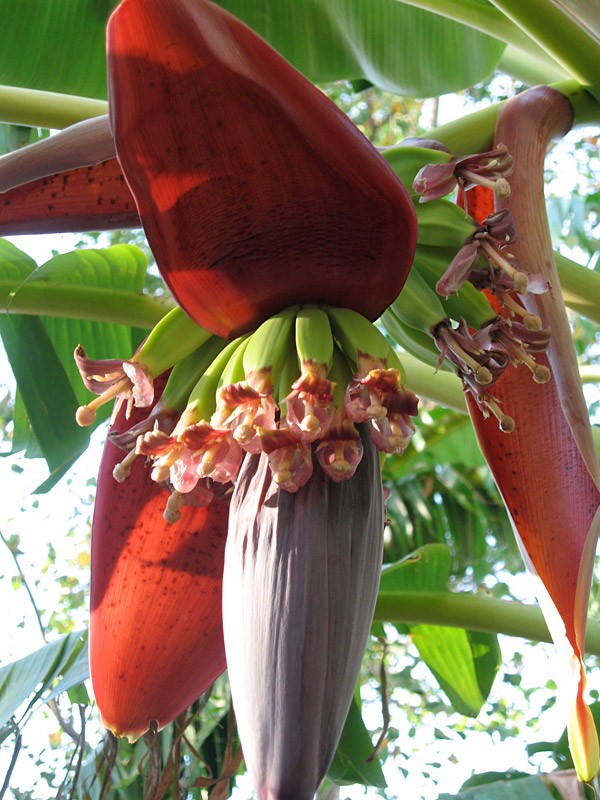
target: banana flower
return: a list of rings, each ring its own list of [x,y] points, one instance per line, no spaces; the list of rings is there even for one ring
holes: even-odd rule
[[[232,496],[223,585],[223,615],[229,679],[245,760],[259,800],[311,800],[333,757],[352,698],[372,619],[378,590],[383,544],[384,502],[378,454],[364,424],[359,425],[364,453],[352,478],[335,483],[316,465],[309,481],[295,493],[284,492],[273,480],[266,455],[246,455]]]
[[[566,133],[572,123],[572,111],[566,96],[548,87],[535,87],[508,101],[501,109],[494,140],[504,143],[514,157],[515,169],[509,177],[510,194],[495,196],[496,210],[510,210],[518,235],[511,249],[519,261],[541,275],[550,286],[546,293],[527,293],[515,299],[532,315],[541,318],[552,334],[546,356],[538,356],[539,366],[552,373],[553,379],[538,385],[527,379],[526,364],[504,372],[493,387],[497,401],[518,410],[513,431],[506,436],[490,419],[484,419],[468,396],[471,417],[481,446],[506,505],[527,567],[537,580],[539,600],[565,670],[565,691],[570,705],[569,732],[570,746],[580,780],[589,781],[597,774],[599,762],[598,740],[592,716],[584,700],[585,678],[583,659],[588,599],[600,520],[600,475],[591,437],[588,413],[581,390],[576,360],[555,266],[546,216],[543,189],[543,165],[547,144],[552,137]],[[490,190],[473,190],[479,198]]]

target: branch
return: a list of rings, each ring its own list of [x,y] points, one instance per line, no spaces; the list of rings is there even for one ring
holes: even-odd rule
[[[107,102],[90,98],[58,93],[7,86],[0,86],[0,121],[34,127],[61,129],[88,118],[105,115],[108,109]]]
[[[428,624],[464,628],[483,632],[503,634],[535,641],[552,642],[549,632],[539,607],[511,601],[500,600],[486,596],[467,593],[433,592],[379,592],[374,621],[408,624]],[[600,655],[600,623],[589,619],[586,638],[586,652],[593,655]]]
[[[483,152],[491,148],[493,139],[497,116],[502,103],[497,103],[462,117],[459,119],[427,132],[427,138],[432,138],[445,144],[451,152],[457,155],[466,155],[472,153]],[[600,119],[600,103],[576,81],[569,80],[551,84],[552,87],[566,96],[572,105],[575,116],[574,126],[586,124],[597,124]]]
[[[46,632],[42,622],[40,613],[31,590],[28,583],[25,575],[21,567],[17,557],[10,545],[9,541],[5,538],[4,534],[0,530],[0,539],[4,544],[8,550],[16,566],[22,585],[25,589],[29,597],[42,637],[43,641],[46,642]]]

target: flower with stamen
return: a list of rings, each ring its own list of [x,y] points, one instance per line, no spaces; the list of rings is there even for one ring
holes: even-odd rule
[[[179,436],[179,440],[191,455],[191,461],[197,463],[196,470],[198,477],[208,477],[219,483],[228,483],[236,476],[243,456],[243,450],[235,439],[231,430],[222,430],[216,429],[203,420],[186,428]],[[176,463],[171,469],[172,478],[177,467]]]
[[[264,394],[257,391],[246,381],[229,384],[220,388],[217,403],[217,408],[209,423],[217,430],[228,430],[232,432],[233,438],[245,452],[260,452],[260,444],[257,428],[272,429],[276,427],[276,417],[277,407],[271,393]]]
[[[115,359],[97,360],[88,357],[82,345],[78,345],[74,354],[76,364],[86,388],[99,396],[94,400],[77,410],[76,419],[80,426],[90,425],[95,420],[97,408],[118,397],[118,402],[115,408],[116,414],[122,402],[127,402],[127,417],[133,406],[143,408],[151,405],[154,397],[152,377],[143,365],[132,360],[124,361]]]
[[[487,288],[495,294],[498,286],[502,291],[515,292],[522,294],[529,292],[538,294],[546,291],[549,285],[540,275],[527,273],[520,269],[518,262],[512,253],[504,251],[506,247],[516,242],[516,233],[510,212],[506,209],[489,215],[458,252],[436,286],[437,293],[446,297],[460,289],[464,282],[468,280],[480,289]]]
[[[332,383],[327,377],[326,368],[322,365],[315,366],[305,364],[303,374],[292,384],[292,392],[285,398],[286,410],[286,426],[295,433],[306,443],[311,443],[318,438],[322,438],[323,432],[327,430],[333,419],[335,408],[333,404],[334,390]]]
[[[469,375],[480,387],[492,385],[502,373],[508,364],[508,358],[502,352],[485,350],[474,335],[470,333],[465,321],[461,320],[457,328],[453,329],[449,323],[441,323],[432,333],[435,342],[441,354],[440,361],[447,359],[456,367],[461,378]]]
[[[476,185],[485,186],[492,189],[498,196],[507,196],[510,192],[510,187],[506,179],[513,169],[513,159],[505,146],[499,145],[492,150],[483,153],[453,158],[446,164],[428,164],[418,172],[413,183],[413,188],[416,193],[421,195],[420,203],[444,197],[452,192],[457,186],[464,192]]]
[[[324,473],[335,483],[349,479],[354,475],[363,455],[363,447],[358,430],[353,422],[345,416],[341,408],[335,407],[333,418],[322,435],[315,451],[315,457]]]
[[[94,401],[77,409],[76,420],[80,426],[92,425],[98,408],[116,398],[120,398],[114,410],[116,414],[122,402],[127,399],[128,414],[134,405],[141,408],[150,406],[154,398],[152,381],[170,369],[177,363],[190,357],[204,345],[214,349],[216,338],[191,320],[179,307],[175,307],[158,322],[130,360],[90,360],[81,344],[77,347],[74,354],[75,362],[86,387],[90,391],[99,395]]]
[[[281,427],[275,430],[258,429],[261,445],[261,450],[267,455],[274,482],[284,491],[294,493],[307,483],[313,473],[313,467],[311,447],[289,428]]]
[[[397,385],[390,391],[384,393],[381,400],[383,406],[386,410],[386,415],[371,420],[370,432],[372,440],[380,452],[402,454],[409,443],[415,430],[415,426],[411,418],[416,416],[418,400],[415,394],[411,391],[404,389],[398,380]]]
[[[501,318],[497,318],[475,335],[479,341],[485,342],[487,346],[505,354],[514,367],[521,363],[530,370],[534,379],[538,383],[545,383],[550,379],[551,375],[547,365],[537,363],[530,353],[545,353],[550,342],[550,333],[549,329],[532,330],[523,323],[513,322],[509,325]]]

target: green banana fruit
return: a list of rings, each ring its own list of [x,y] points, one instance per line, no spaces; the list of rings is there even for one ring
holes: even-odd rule
[[[463,283],[458,292],[451,294],[446,298],[439,298],[447,316],[458,322],[463,317],[471,328],[479,329],[492,319],[497,316],[483,292],[477,289],[467,281]],[[448,251],[443,248],[421,246],[417,248],[412,269],[417,271],[425,280],[431,289],[435,291],[436,285],[451,262],[453,257]]]
[[[299,377],[301,373],[299,363],[299,359],[295,341],[290,340],[285,359],[279,373],[279,380],[274,392],[274,398],[280,407],[280,417],[284,417],[286,412],[286,399],[292,390],[292,386]]]
[[[462,248],[466,241],[471,238],[478,228],[472,219],[466,215],[456,204],[444,199],[439,199],[416,205],[418,221],[418,228],[417,245],[428,245],[438,247],[451,248],[455,253]]]
[[[342,350],[350,361],[357,367],[362,357],[367,356],[385,364],[388,356],[389,344],[380,330],[363,316],[352,310],[327,306],[326,309],[334,336]]]
[[[326,370],[330,368],[333,356],[334,342],[329,317],[326,311],[319,307],[306,305],[300,308],[296,317],[295,326],[295,334],[296,348],[300,364],[324,365]]]
[[[244,335],[229,343],[213,360],[199,379],[190,394],[187,406],[184,413],[191,423],[191,416],[197,421],[210,419],[216,407],[218,389],[223,373],[231,359],[235,357],[237,350],[246,343],[248,336]]]
[[[192,353],[213,335],[193,321],[179,306],[175,306],[156,325],[142,344],[133,359],[143,365],[154,377],[159,375]]]
[[[245,380],[245,374],[243,362],[244,355],[250,340],[248,336],[239,346],[235,351],[225,366],[218,382],[218,390],[222,387],[237,383]]]
[[[400,320],[395,313],[392,306],[381,317],[382,324],[389,336],[401,347],[420,361],[436,368],[440,359],[440,353],[429,333],[409,326]],[[444,361],[439,368],[448,371],[452,371],[450,365]]]
[[[268,393],[273,390],[277,377],[286,357],[288,349],[288,344],[293,335],[294,323],[299,307],[291,306],[266,320],[252,333],[243,358],[243,367],[247,381],[260,393]]]
[[[206,370],[228,343],[225,339],[212,335],[208,340],[190,355],[175,365],[171,371],[161,398],[161,404],[181,411],[183,410],[194,387]]]
[[[416,269],[411,270],[402,291],[390,307],[398,318],[406,325],[426,333],[431,332],[438,324],[446,319],[447,315],[438,296]]]

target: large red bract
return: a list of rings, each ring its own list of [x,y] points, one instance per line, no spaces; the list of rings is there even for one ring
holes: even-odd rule
[[[65,171],[29,182],[0,194],[0,235],[40,234],[73,231],[107,230],[121,228],[139,228],[141,224],[134,199],[128,187],[117,159],[113,158],[95,165]]]
[[[416,237],[416,215],[408,193],[380,154],[331,101],[243,23],[207,0],[123,0],[111,17],[107,31],[110,116],[119,161],[137,203],[143,225],[161,273],[181,306],[202,326],[221,336],[233,337],[293,303],[321,302],[354,309],[375,320],[400,292],[412,261]]]
[[[183,507],[180,522],[168,525],[162,515],[169,493],[153,481],[142,457],[134,461],[129,479],[118,484],[111,475],[114,467],[125,454],[107,440],[100,467],[93,522],[90,639],[90,670],[95,697],[105,725],[117,734],[135,739],[147,731],[151,722],[162,728],[191,705],[226,668],[221,616],[223,564],[229,506],[229,501],[215,499],[205,508]],[[143,417],[138,410],[127,424],[122,410],[112,430],[122,431]]]

